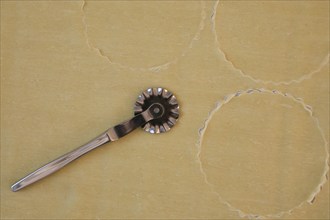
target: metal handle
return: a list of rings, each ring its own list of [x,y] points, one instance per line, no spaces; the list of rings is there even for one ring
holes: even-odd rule
[[[115,141],[122,137],[126,135],[135,129],[142,126],[146,123],[154,119],[156,119],[162,116],[164,112],[163,106],[157,103],[155,103],[142,113],[137,115],[131,119],[113,127],[109,129],[105,132],[96,138],[84,145],[54,160],[41,167],[28,175],[21,179],[11,186],[12,191],[16,192],[17,191],[47,176],[57,171],[62,168],[69,163],[73,161],[81,156],[102,145],[108,142]]]
[[[103,134],[86,144],[60,157],[50,162],[31,173],[25,177],[21,179],[11,186],[11,190],[15,192],[41,179],[57,171],[62,168],[69,163],[78,158],[84,154],[108,142],[109,142],[109,138],[106,133],[103,133]]]

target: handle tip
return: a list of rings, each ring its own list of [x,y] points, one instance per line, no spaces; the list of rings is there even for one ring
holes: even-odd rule
[[[16,183],[11,186],[11,191],[16,192],[22,188],[19,182]]]

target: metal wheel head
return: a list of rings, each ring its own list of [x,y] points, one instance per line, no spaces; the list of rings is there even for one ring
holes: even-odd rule
[[[152,104],[157,103],[157,107],[153,109],[154,113],[157,115],[158,111],[163,112],[162,117],[153,120],[145,124],[142,128],[147,132],[154,134],[163,133],[169,131],[176,123],[179,117],[179,105],[175,96],[170,92],[166,89],[162,88],[149,88],[145,91],[140,95],[139,95],[135,103],[134,108],[134,115],[139,114],[149,108]]]

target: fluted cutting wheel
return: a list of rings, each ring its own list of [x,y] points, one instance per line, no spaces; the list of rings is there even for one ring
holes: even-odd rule
[[[167,90],[163,88],[149,88],[140,95],[138,97],[134,106],[134,114],[136,115],[148,109],[151,105],[155,103],[159,103],[164,109],[164,113],[162,117],[151,121],[147,123],[143,126],[143,129],[148,132],[153,134],[156,133],[163,133],[170,130],[175,124],[179,117],[179,106],[176,97],[172,93]],[[155,108],[154,111],[159,111],[160,109]]]

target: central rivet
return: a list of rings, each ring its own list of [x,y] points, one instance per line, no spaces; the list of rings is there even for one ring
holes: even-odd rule
[[[156,114],[160,112],[160,110],[157,106],[153,111],[155,112],[153,113],[157,113]]]

